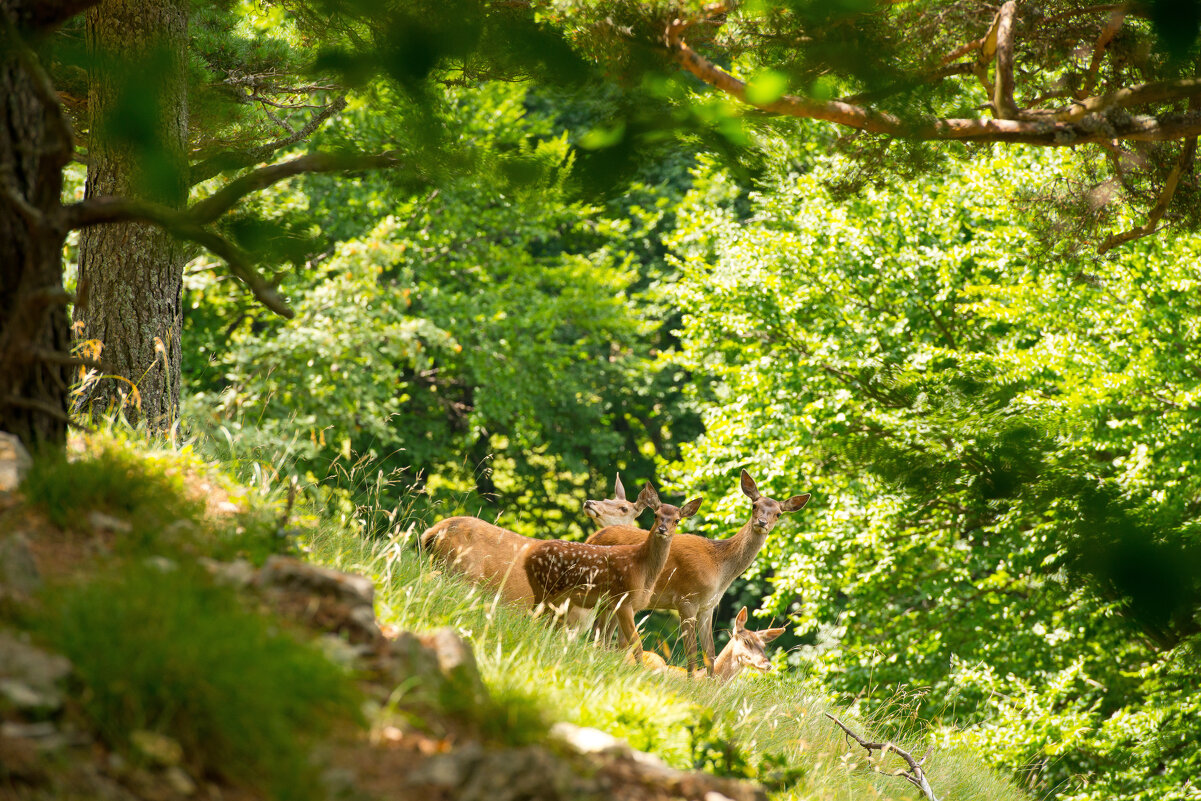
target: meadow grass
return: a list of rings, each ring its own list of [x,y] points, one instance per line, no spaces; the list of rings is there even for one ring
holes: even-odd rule
[[[770,786],[774,798],[832,801],[921,797],[904,779],[879,773],[822,713],[830,711],[867,738],[876,730],[899,728],[855,719],[795,670],[771,676],[741,676],[727,684],[652,673],[623,663],[620,653],[497,602],[494,596],[436,567],[404,538],[369,542],[343,529],[323,526],[306,544],[312,559],[343,570],[365,573],[375,580],[378,592],[377,609],[380,619],[404,629],[420,631],[451,625],[472,642],[486,682],[493,692],[530,699],[541,706],[547,719],[597,727],[629,741],[634,747],[655,753],[677,768],[703,768],[717,773],[755,778]],[[940,798],[961,801],[1017,801],[1026,795],[966,750],[933,750],[927,762],[929,780]],[[905,766],[892,754],[875,763],[879,770],[890,772]],[[900,742],[918,757],[926,751],[923,738]]]

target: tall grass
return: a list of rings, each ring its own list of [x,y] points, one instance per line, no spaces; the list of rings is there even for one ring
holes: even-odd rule
[[[366,573],[376,580],[380,618],[401,628],[421,631],[451,625],[472,640],[488,686],[495,692],[533,698],[550,718],[601,728],[682,768],[697,767],[764,780],[780,799],[822,799],[828,801],[913,798],[915,791],[900,778],[878,774],[822,713],[829,710],[870,737],[875,727],[872,721],[856,721],[796,672],[761,678],[741,677],[728,684],[657,675],[622,663],[620,652],[595,646],[588,638],[550,627],[526,613],[497,603],[493,596],[435,568],[403,539],[367,541],[343,529],[325,528],[315,532],[307,545],[313,558],[340,569]],[[962,751],[940,750],[931,754],[927,764],[931,783],[941,797],[965,801],[1017,801],[1026,797],[1011,782],[992,771],[973,755]],[[904,766],[894,755],[878,765],[888,772]],[[924,742],[901,742],[919,754],[925,751]]]

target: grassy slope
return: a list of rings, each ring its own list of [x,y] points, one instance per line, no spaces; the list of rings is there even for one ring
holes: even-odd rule
[[[381,510],[359,508],[356,514],[311,513],[298,520],[269,462],[241,460],[236,471],[250,478],[248,488],[221,474],[228,465],[207,465],[191,446],[180,450],[141,443],[124,435],[95,435],[73,447],[77,457],[69,467],[46,462],[35,469],[25,488],[31,502],[67,520],[81,521],[91,510],[106,510],[134,524],[114,547],[137,561],[149,554],[247,556],[256,562],[283,543],[276,537],[281,518],[290,518],[303,533],[303,544],[314,561],[372,576],[378,589],[377,612],[382,621],[415,632],[451,625],[471,639],[488,687],[501,703],[485,714],[506,716],[495,725],[517,729],[501,739],[520,743],[543,735],[533,705],[547,722],[563,720],[601,728],[682,768],[694,767],[766,781],[780,799],[906,799],[920,797],[903,779],[873,772],[857,747],[853,750],[822,712],[831,711],[865,735],[875,737],[870,724],[850,718],[811,683],[795,673],[767,677],[743,676],[726,685],[653,674],[621,663],[620,654],[550,628],[525,613],[499,605],[487,594],[431,567],[423,557],[400,541],[367,541],[357,534],[354,520],[369,519]],[[931,753],[927,765],[932,786],[942,801],[1018,801],[1026,796],[968,752],[939,750]],[[903,767],[900,759],[888,755],[880,767],[887,772]],[[232,498],[240,511],[231,516],[214,512]],[[903,724],[885,721],[876,730],[903,729]],[[183,529],[165,523],[184,519],[195,521]],[[925,749],[915,741],[902,743],[916,753]],[[214,696],[217,708],[229,702]]]
[[[365,573],[377,581],[379,618],[400,628],[420,630],[449,625],[471,637],[488,686],[500,696],[528,696],[542,706],[550,720],[564,720],[609,731],[683,769],[699,760],[707,769],[776,781],[774,798],[836,800],[921,797],[902,778],[874,773],[862,757],[863,749],[849,750],[845,740],[823,713],[830,710],[866,737],[871,727],[849,719],[816,688],[795,674],[739,678],[727,685],[656,674],[621,664],[620,655],[548,627],[524,613],[499,605],[487,594],[431,567],[422,556],[398,542],[370,545],[353,536],[326,529],[308,544],[313,559],[340,569]],[[929,779],[939,798],[961,801],[1016,801],[1026,796],[967,752],[938,750],[929,756]],[[881,766],[886,772],[904,767],[900,759],[889,755]],[[916,756],[925,748],[910,742]]]

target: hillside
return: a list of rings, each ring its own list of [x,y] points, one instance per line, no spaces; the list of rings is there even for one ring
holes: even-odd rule
[[[756,798],[807,799],[920,798],[895,771],[905,766],[894,754],[870,763],[822,713],[831,712],[865,736],[897,737],[918,756],[927,739],[906,720],[860,720],[797,670],[718,683],[657,674],[622,664],[621,656],[516,612],[431,567],[406,541],[364,541],[353,518],[326,516],[300,492],[240,484],[188,447],[169,450],[104,434],[73,441],[71,460],[36,462],[18,491],[0,494],[0,668],[1,673],[0,798],[579,798]],[[969,752],[934,748],[925,762],[931,786],[941,799],[1021,799],[1023,795]],[[597,728],[655,757],[640,756],[598,734],[563,724]]]

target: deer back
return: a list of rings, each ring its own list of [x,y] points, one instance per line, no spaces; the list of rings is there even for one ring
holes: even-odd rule
[[[527,553],[538,541],[497,526],[475,517],[460,516],[444,519],[423,533],[419,539],[420,546],[448,567],[475,583],[498,589],[506,601],[533,604],[533,594],[526,577],[523,566]]]
[[[643,570],[645,560],[640,558],[646,550],[642,545],[629,545],[610,548],[558,540],[538,542],[528,553],[525,562],[525,573],[536,600],[556,599],[567,595],[580,606],[593,606],[603,596],[623,596],[640,588],[644,583]]]

